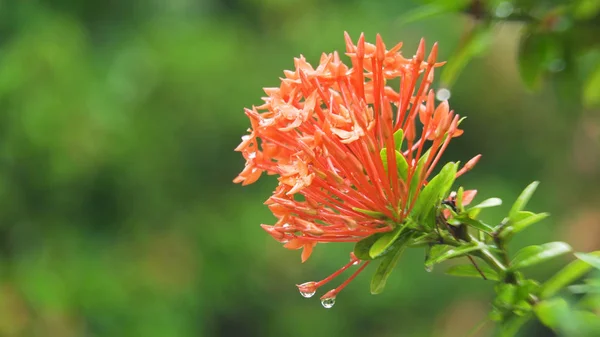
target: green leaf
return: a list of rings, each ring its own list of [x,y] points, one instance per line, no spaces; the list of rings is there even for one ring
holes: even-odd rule
[[[367,215],[376,219],[386,219],[387,217],[385,214],[380,212],[363,209],[355,207],[352,208],[352,209],[357,212]]]
[[[488,317],[491,321],[496,322],[501,322],[504,320],[504,316],[501,309],[496,307],[492,306],[492,308],[488,315]]]
[[[401,24],[406,24],[448,13],[458,12],[465,8],[469,2],[468,0],[461,0],[457,1],[437,1],[434,3],[419,6],[412,10],[401,16],[400,21]]]
[[[573,14],[576,19],[583,21],[590,19],[593,19],[596,15],[600,13],[600,1],[596,0],[579,0],[574,7]]]
[[[463,277],[467,277],[482,278],[481,274],[474,265],[470,264],[464,264],[462,265],[456,265],[449,268],[445,273],[449,275]],[[499,277],[496,271],[484,264],[477,264],[482,273],[485,275],[486,279],[491,280],[498,281]]]
[[[437,208],[431,208],[428,213],[422,216],[420,224],[424,227],[428,229],[432,229],[436,228],[437,224],[436,220],[437,212]]]
[[[404,230],[405,226],[397,226],[393,231],[385,233],[380,237],[376,240],[369,250],[369,256],[374,259],[388,253],[391,247],[394,243],[400,236]]]
[[[519,45],[518,60],[519,72],[523,81],[527,87],[532,90],[535,90],[539,88],[543,77],[547,69],[546,65],[552,48],[552,41],[547,35],[528,32],[523,34]]]
[[[430,244],[439,241],[438,237],[437,239],[437,234],[432,233],[429,233],[418,236],[410,241],[409,246],[413,247],[417,247]]]
[[[512,220],[513,222],[517,222],[527,218],[536,214],[536,213],[529,211],[520,211],[516,213]],[[508,219],[505,220],[508,221]]]
[[[442,244],[436,244],[438,245],[434,245],[428,249],[426,257],[426,261],[439,256],[451,249],[453,249],[453,247],[448,245]]]
[[[539,320],[545,325],[555,330],[560,324],[561,319],[568,315],[570,309],[568,303],[564,299],[560,298],[556,298],[547,300],[540,302],[534,307],[534,311]]]
[[[583,99],[585,106],[591,106],[600,105],[600,63],[593,72],[591,72],[584,85]]]
[[[569,291],[574,294],[585,294],[593,292],[597,292],[598,288],[599,287],[587,284],[577,284],[579,285],[575,285],[569,286],[567,287],[568,291]]]
[[[507,283],[500,283],[495,286],[496,296],[494,300],[494,306],[501,308],[507,309],[511,309],[516,301],[517,295],[517,286],[513,284]]]
[[[422,190],[413,208],[412,212],[418,223],[423,223],[430,214],[431,210],[436,208],[443,196],[448,193],[454,181],[458,165],[457,163],[450,162],[443,167],[438,175],[435,176]]]
[[[539,213],[537,214],[530,212],[519,211],[515,216],[514,223],[510,224],[503,229],[500,233],[500,238],[504,239],[510,237],[514,234],[518,233],[522,231],[528,227],[547,218],[551,214],[545,213]]]
[[[456,207],[459,212],[465,211],[464,210],[463,200],[464,194],[464,188],[461,186],[460,186],[457,191],[456,196]]]
[[[491,233],[494,231],[494,227],[488,224],[487,224],[480,220],[471,218],[466,214],[462,214],[454,218],[457,220],[461,223],[463,223],[469,226],[477,229],[482,231],[486,233]]]
[[[509,213],[509,217],[511,221],[516,217],[518,212],[522,211],[535,191],[540,182],[534,181],[524,189],[511,208]]]
[[[402,129],[398,129],[393,135],[395,146],[395,147],[397,151],[401,151],[402,144],[403,142],[404,134]]]
[[[518,285],[515,300],[515,309],[529,311],[531,310],[531,306],[528,302],[530,295],[535,295],[539,292],[540,284],[534,280],[528,279],[520,282],[519,287]]]
[[[556,257],[567,253],[572,250],[570,246],[563,242],[552,242],[547,244],[526,247],[520,250],[513,259],[511,269],[515,270],[527,267],[541,263]]]
[[[514,315],[504,321],[500,324],[498,333],[497,337],[511,337],[515,336],[521,327],[528,321],[532,318],[532,314],[527,314],[523,316],[518,316]]]
[[[586,336],[600,336],[600,319],[598,319],[598,315],[593,312],[581,310],[575,310],[571,312],[572,325],[571,323],[562,329],[569,331],[571,336],[580,334]],[[581,334],[581,330],[585,330],[586,334]],[[566,322],[563,318],[562,323]],[[563,329],[568,327],[569,329]]]
[[[477,208],[473,208],[469,210],[466,213],[467,216],[473,219],[476,219],[479,215],[481,211],[481,209]]]
[[[514,222],[513,224],[509,226],[510,230],[513,234],[520,232],[530,226],[548,217],[550,213],[539,213],[537,214],[533,214],[527,217],[525,217],[519,220]]]
[[[423,168],[431,152],[430,148],[422,155],[418,162],[410,182],[409,200],[412,202],[412,199],[416,192],[419,187],[419,183],[421,174],[423,174]]]
[[[439,253],[435,255],[433,249],[430,253],[430,257],[425,263],[426,266],[432,266],[436,264],[440,263],[446,260],[465,255],[473,251],[483,248],[477,244],[471,243],[458,247],[449,249]]]
[[[502,223],[495,227],[495,231],[499,232],[500,238],[503,239],[507,239],[511,237],[513,233],[513,228],[509,224],[520,221],[529,217],[535,215],[535,213],[528,211],[520,211],[515,214],[513,218],[511,219],[507,217],[502,221]]]
[[[580,278],[592,268],[591,265],[581,260],[575,260],[558,272],[542,285],[540,291],[540,298],[545,299],[553,296],[560,290],[569,285]],[[587,255],[595,257],[600,257],[600,251],[595,252],[585,254]]]
[[[371,260],[373,259],[369,254],[370,249],[376,241],[386,233],[376,233],[365,238],[361,240],[356,243],[354,249],[354,253],[357,258],[361,260]]]
[[[448,87],[452,86],[459,74],[472,58],[481,54],[487,50],[492,40],[492,33],[490,25],[483,25],[481,24],[467,32],[463,38],[463,42],[457,51],[453,53],[450,57],[447,64],[443,69],[440,78],[442,85]]]
[[[397,169],[399,176],[402,180],[406,181],[408,172],[408,164],[405,157],[398,151],[395,152],[396,157]]]
[[[408,163],[404,157],[399,151],[395,151],[395,155],[397,171],[399,175],[402,180],[406,181],[407,177]],[[388,172],[388,166],[387,149],[383,148],[380,153],[380,155],[385,171]]]
[[[581,260],[592,266],[597,269],[600,269],[600,257],[591,254],[583,253],[575,253],[574,255],[580,260]]]
[[[547,67],[552,74],[551,78],[553,87],[557,100],[558,105],[561,110],[567,108],[572,109],[576,106],[582,106],[582,94],[584,91],[582,76],[580,76],[579,61],[579,55],[575,51],[578,47],[572,39],[553,39],[553,51],[551,54],[552,59],[548,60]],[[557,63],[560,70],[557,71]]]
[[[371,280],[370,289],[372,294],[377,294],[381,293],[384,289],[388,278],[394,268],[397,264],[407,245],[406,244],[410,239],[412,235],[402,235],[394,244],[392,248],[391,253],[384,256],[381,260],[381,262]]]
[[[499,198],[489,198],[476,205],[469,208],[470,209],[480,209],[494,207],[499,206],[502,204],[502,200]]]

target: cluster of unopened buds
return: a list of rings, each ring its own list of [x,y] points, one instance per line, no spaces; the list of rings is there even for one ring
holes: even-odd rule
[[[362,34],[355,45],[346,33],[346,55],[351,61],[350,65],[343,64],[338,53],[323,54],[317,67],[313,67],[302,57],[295,59],[295,70],[285,71],[279,88],[265,88],[264,104],[244,110],[252,125],[236,149],[247,159],[245,168],[234,181],[246,185],[254,182],[264,173],[278,176],[279,183],[272,196],[265,202],[278,220],[274,225],[262,225],[263,229],[289,249],[302,249],[302,262],[308,259],[317,243],[338,242],[356,242],[383,233],[391,233],[405,223],[411,214],[429,214],[418,201],[434,170],[451,139],[464,133],[459,127],[461,118],[450,109],[447,101],[436,103],[433,89],[434,69],[444,64],[436,62],[438,47],[435,43],[427,56],[423,39],[413,57],[405,58],[401,53],[401,43],[388,50],[378,34],[375,44],[366,43]],[[344,283],[320,297],[325,308],[333,306],[337,294],[365,268],[371,260],[351,253],[349,263],[320,282],[307,282],[297,286],[304,297],[312,297],[317,289],[354,265],[361,265]],[[478,160],[477,155],[461,168],[451,167],[452,180],[470,170]],[[421,198],[431,198],[428,204],[439,205],[445,196],[437,195],[430,197],[429,193]],[[393,80],[400,80],[395,88],[388,84]]]

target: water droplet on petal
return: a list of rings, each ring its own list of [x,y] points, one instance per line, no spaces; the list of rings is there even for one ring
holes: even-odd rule
[[[329,298],[325,298],[321,300],[321,304],[322,304],[324,308],[328,309],[333,307],[335,303],[335,297],[331,297]]]
[[[309,298],[313,296],[316,292],[317,289],[316,282],[310,281],[312,282],[308,282],[298,285],[297,286],[301,295],[305,298]]]
[[[566,65],[566,63],[564,60],[560,59],[554,59],[553,62],[552,60],[548,66],[548,69],[552,72],[559,72],[565,69]]]
[[[288,228],[292,226],[288,223],[286,223],[282,226],[284,228]]]
[[[317,291],[310,292],[306,292],[300,291],[301,296],[303,296],[305,298],[311,298],[316,292]]]
[[[444,101],[448,100],[451,96],[451,91],[445,88],[442,88],[438,90],[436,94],[436,99],[440,101]]]
[[[356,265],[360,264],[360,260],[357,260],[353,262],[352,265]]]
[[[433,270],[433,265],[425,265],[425,271],[428,272],[432,272]]]

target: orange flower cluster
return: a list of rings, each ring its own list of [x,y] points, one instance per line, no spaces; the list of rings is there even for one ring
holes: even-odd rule
[[[252,126],[236,150],[241,152],[246,160],[245,168],[234,181],[245,185],[255,182],[263,172],[278,176],[279,185],[266,203],[278,220],[273,226],[261,225],[269,234],[289,249],[303,249],[302,262],[308,259],[317,242],[355,242],[372,234],[392,230],[388,222],[401,223],[411,210],[420,190],[425,184],[451,139],[461,135],[463,131],[458,128],[459,116],[452,111],[445,100],[436,106],[434,100],[435,94],[430,87],[434,77],[434,69],[444,63],[436,63],[437,43],[433,46],[427,58],[423,39],[413,58],[406,58],[400,53],[401,43],[388,50],[378,34],[375,44],[366,43],[362,34],[355,45],[346,33],[346,55],[351,59],[351,67],[342,62],[338,53],[323,54],[317,67],[312,67],[302,56],[295,59],[295,71],[285,71],[279,88],[265,88],[264,104],[245,110]],[[406,177],[399,176],[395,151],[399,149],[408,164]],[[480,157],[476,157],[458,172],[458,176],[471,168]],[[417,185],[416,195],[408,197],[414,179]],[[428,155],[421,167],[416,165],[428,148]],[[392,80],[398,80],[395,88],[389,85]],[[359,263],[354,256],[349,265]],[[394,137],[398,130],[402,130],[401,137]],[[382,149],[386,149],[386,157],[382,158]],[[401,140],[404,148],[398,147]]]

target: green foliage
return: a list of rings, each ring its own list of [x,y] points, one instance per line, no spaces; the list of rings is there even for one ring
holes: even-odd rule
[[[519,47],[518,56],[518,64],[521,77],[526,86],[532,90],[536,90],[540,88],[543,78],[547,71],[548,64],[557,58],[555,49],[556,43],[548,33],[539,33],[535,32],[527,32],[522,36]]]
[[[399,177],[405,181],[406,181],[408,172],[407,173],[408,168],[408,164],[405,158],[400,152],[396,150],[395,152],[396,166],[398,174]],[[380,154],[383,164],[385,170],[388,171],[388,166],[389,166],[387,158],[387,148],[386,150],[385,148],[381,150]]]
[[[436,1],[431,1],[408,12],[401,16],[401,23],[405,24],[420,20],[429,18],[448,13],[461,11],[465,9],[469,4],[470,0],[434,0]]]
[[[460,73],[473,58],[482,54],[488,49],[491,43],[492,27],[488,25],[480,24],[467,32],[463,38],[463,41],[459,48],[448,60],[448,66],[442,70],[441,79],[442,86],[448,87],[452,86]]]
[[[502,200],[499,198],[490,198],[483,201],[476,205],[469,208],[469,211],[475,209],[480,209],[494,207],[500,206],[502,204]]]
[[[581,101],[589,107],[600,105],[600,67],[588,75],[578,70],[578,63],[591,51],[600,52],[600,44],[594,33],[598,25],[600,6],[598,0],[585,0],[562,2],[548,0],[534,1],[438,1],[429,1],[402,16],[401,22],[404,24],[446,14],[459,14],[471,16],[473,23],[463,34],[460,45],[450,57],[448,66],[442,72],[441,81],[444,86],[452,86],[469,61],[487,51],[493,40],[492,32],[495,26],[507,23],[518,23],[523,27],[519,44],[517,62],[521,78],[526,87],[534,91],[539,91],[545,79],[552,78],[556,83],[557,94],[566,99],[576,102]],[[586,81],[582,89],[580,83]]]
[[[446,272],[446,274],[454,276],[465,277],[477,278],[481,279],[483,274],[487,280],[498,281],[500,280],[498,273],[487,265],[476,266],[472,264],[463,264],[461,265],[456,265],[449,268]]]
[[[575,253],[575,256],[579,259],[587,263],[595,268],[600,270],[600,257],[592,254],[580,253]]]
[[[541,213],[535,214],[531,212],[527,212],[519,211],[513,217],[512,224],[506,227],[505,233],[514,234],[518,233],[530,226],[544,219],[550,215],[547,213]]]
[[[563,242],[552,242],[547,244],[526,247],[517,252],[515,257],[512,262],[512,268],[516,270],[538,264],[554,258],[572,251],[571,247],[567,244]]]
[[[592,267],[591,265],[581,260],[576,260],[567,265],[543,284],[540,293],[540,297],[543,299],[552,297],[559,291],[580,278],[589,271]],[[586,255],[597,257],[600,257],[600,251],[590,253]]]
[[[362,260],[369,260],[373,259],[370,253],[372,246],[382,237],[387,233],[379,233],[367,237],[361,240],[356,243],[353,251],[356,257]],[[396,228],[399,230],[401,227]]]
[[[525,188],[510,209],[509,213],[499,225],[494,227],[486,224],[478,219],[479,213],[474,211],[501,205],[500,199],[490,198],[467,210],[461,209],[454,204],[446,202],[443,206],[451,215],[440,222],[438,217],[438,232],[441,238],[432,241],[433,246],[427,252],[425,266],[429,267],[446,260],[460,256],[469,255],[471,264],[452,266],[446,274],[462,277],[472,277],[495,281],[495,289],[496,295],[493,301],[493,309],[490,313],[490,319],[498,323],[498,336],[514,336],[526,322],[535,316],[544,324],[553,329],[557,329],[559,317],[564,317],[564,312],[574,315],[587,315],[592,313],[586,311],[582,314],[577,314],[568,308],[564,299],[554,296],[557,292],[573,282],[587,272],[593,265],[600,264],[595,253],[586,254],[578,253],[577,257],[582,260],[572,263],[542,285],[536,280],[526,278],[520,271],[525,268],[534,266],[571,252],[571,247],[563,242],[553,242],[521,248],[511,260],[505,247],[507,241],[530,225],[546,217],[546,213],[535,214],[524,210],[538,185],[536,181]],[[578,319],[580,329],[587,329],[592,326],[584,319]],[[589,292],[594,288],[588,287],[579,287],[578,291]],[[460,188],[456,199],[462,198],[463,193]],[[568,328],[560,327],[561,332]]]
[[[393,136],[394,137],[394,141],[396,148],[397,151],[402,151],[402,145],[404,137],[404,131],[401,129],[400,129],[396,131]]]
[[[372,294],[379,294],[384,290],[387,280],[394,268],[397,264],[406,247],[411,237],[411,234],[405,234],[395,241],[389,250],[388,254],[383,257],[375,273],[372,278],[370,288]]]
[[[559,298],[548,300],[538,303],[535,308],[535,313],[542,323],[547,326],[551,328],[556,329],[559,325],[560,321],[570,309],[565,299]]]
[[[521,212],[527,204],[530,199],[540,183],[536,181],[527,186],[524,190],[519,196],[515,202],[512,206],[509,213],[509,220],[514,220],[517,216],[518,212]]]
[[[380,212],[368,210],[363,209],[354,207],[355,208],[352,208],[354,211],[367,215],[376,219],[386,219],[387,217],[385,214]]]
[[[383,255],[387,254],[392,247],[396,242],[402,233],[404,232],[405,228],[404,226],[398,226],[392,231],[384,234],[376,240],[373,244],[369,249],[369,256],[374,259]]]
[[[472,227],[481,231],[485,233],[490,234],[493,232],[494,228],[490,225],[478,219],[471,218],[471,214],[469,212],[465,212],[452,218],[448,219],[448,223],[455,226],[463,224]]]
[[[363,260],[380,259],[380,264],[371,281],[371,293],[376,294],[381,293],[391,272],[406,248],[426,244],[425,270],[432,270],[433,266],[454,258],[467,257],[471,263],[451,266],[446,273],[452,276],[478,278],[495,282],[495,293],[490,319],[498,322],[498,334],[507,337],[515,335],[522,326],[535,315],[543,324],[558,331],[571,331],[567,328],[557,325],[567,312],[575,317],[582,329],[594,329],[587,321],[589,312],[569,310],[566,300],[554,295],[594,267],[600,268],[600,260],[595,253],[576,253],[580,260],[572,263],[543,284],[533,279],[526,278],[520,270],[549,261],[572,251],[571,247],[563,242],[553,242],[525,247],[516,252],[514,258],[510,259],[505,245],[508,240],[532,224],[546,217],[546,213],[537,214],[524,210],[538,186],[538,182],[534,182],[526,187],[511,207],[508,214],[498,226],[491,226],[478,219],[480,211],[502,205],[499,198],[487,199],[468,209],[461,207],[464,189],[459,187],[456,199],[447,199],[441,202],[448,194],[456,173],[457,165],[449,162],[423,189],[409,218],[403,224],[397,224],[393,231],[383,234],[376,234],[359,241],[355,246],[355,255]],[[593,293],[595,288],[579,286],[576,290],[581,293]],[[431,225],[423,224],[433,220]]]
[[[438,251],[434,254],[432,251],[427,261],[426,259],[425,266],[429,267],[447,260],[467,255],[467,254],[482,248],[479,244],[475,243],[464,245],[459,246],[461,247],[449,247],[440,251]]]
[[[443,196],[447,195],[454,181],[458,166],[458,163],[449,162],[443,167],[438,175],[431,179],[429,183],[425,186],[419,195],[411,212],[411,217],[418,223],[427,226],[432,226],[426,221],[427,217],[437,206]]]
[[[589,106],[596,106],[600,105],[600,62],[595,70],[591,73],[586,81],[583,97],[585,104]]]

